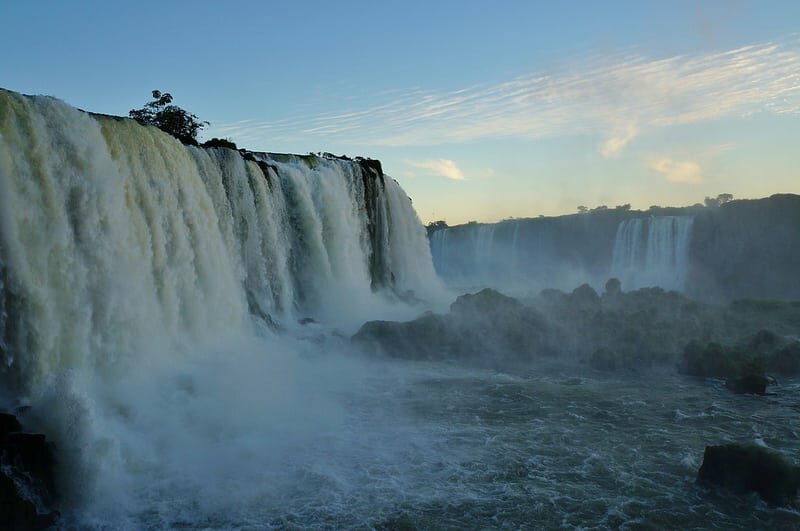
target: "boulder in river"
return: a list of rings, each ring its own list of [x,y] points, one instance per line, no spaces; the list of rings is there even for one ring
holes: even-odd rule
[[[800,486],[800,469],[786,461],[777,453],[756,445],[727,444],[715,446],[706,446],[703,462],[698,473],[698,482],[712,485],[716,485],[739,494],[756,491],[768,504],[775,506],[788,504],[795,500]]]

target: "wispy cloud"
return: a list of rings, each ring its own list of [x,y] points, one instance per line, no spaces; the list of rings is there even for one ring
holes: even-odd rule
[[[464,180],[465,178],[462,171],[457,166],[453,160],[445,159],[433,159],[435,160],[411,161],[405,161],[408,165],[425,171],[427,175],[443,176],[444,177],[455,180]]]
[[[800,113],[800,37],[742,47],[724,52],[651,58],[636,54],[583,58],[554,71],[540,72],[495,84],[483,84],[452,91],[415,90],[404,93],[384,93],[379,104],[314,116],[301,116],[274,122],[246,121],[226,124],[213,130],[213,134],[223,134],[247,141],[309,140],[314,138],[335,139],[338,144],[400,146],[458,143],[492,137],[544,138],[572,134],[587,134],[599,137],[598,151],[605,157],[615,157],[639,135],[655,128],[748,115],[759,112]]]
[[[634,123],[631,123],[615,132],[600,145],[599,150],[602,156],[606,158],[611,158],[617,156],[625,146],[633,140],[638,133],[638,129]]]
[[[696,184],[702,182],[702,169],[696,162],[690,161],[676,161],[666,157],[653,158],[649,162],[649,168],[663,175],[669,182],[679,183]]]

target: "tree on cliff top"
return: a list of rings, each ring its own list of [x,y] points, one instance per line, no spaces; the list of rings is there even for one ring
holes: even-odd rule
[[[439,221],[434,221],[429,223],[426,227],[428,231],[432,231],[442,229],[448,228],[448,225],[446,221],[442,220],[437,220]]]
[[[145,104],[143,108],[130,110],[129,116],[141,124],[146,125],[153,125],[177,138],[185,144],[197,145],[196,136],[202,128],[209,124],[209,122],[199,120],[197,116],[184,110],[177,106],[172,104],[173,96],[169,93],[163,93],[158,90],[152,90],[153,100]]]
[[[704,203],[706,207],[717,207],[722,205],[732,200],[733,199],[733,195],[729,193],[721,193],[716,198],[706,197]]]

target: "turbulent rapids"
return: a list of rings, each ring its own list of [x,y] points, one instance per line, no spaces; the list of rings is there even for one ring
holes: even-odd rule
[[[24,96],[0,89],[0,411],[15,412],[27,427],[55,442],[58,527],[79,529],[458,528],[794,527],[800,523],[796,506],[772,508],[754,496],[712,492],[694,483],[706,443],[749,442],[773,449],[791,461],[800,449],[797,378],[771,382],[768,397],[732,394],[721,381],[688,379],[674,369],[688,340],[703,341],[690,353],[757,347],[769,369],[800,375],[800,303],[747,301],[719,308],[661,289],[708,288],[709,299],[797,290],[795,217],[768,218],[780,239],[760,266],[775,272],[767,281],[738,265],[739,242],[760,226],[731,223],[740,210],[655,216],[605,214],[449,228],[427,235],[404,192],[376,160],[276,154],[185,146],[162,131],[125,119],[82,112],[52,98]],[[492,290],[464,296],[446,289],[433,265],[450,285],[567,289],[515,300]],[[0,433],[0,481],[12,472],[3,446],[14,437]],[[791,196],[769,212],[799,212]],[[730,260],[721,276],[718,255]]]

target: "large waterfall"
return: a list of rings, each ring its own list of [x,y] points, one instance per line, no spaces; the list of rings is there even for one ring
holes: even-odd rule
[[[29,383],[59,367],[81,365],[87,357],[111,359],[158,345],[178,345],[187,336],[194,338],[248,328],[251,314],[281,327],[305,317],[341,326],[359,324],[391,292],[429,293],[436,283],[424,232],[403,190],[372,161],[349,161],[312,156],[249,154],[248,159],[232,149],[186,147],[160,131],[125,120],[88,115],[49,98],[29,98],[1,91],[0,196],[0,250],[4,360],[7,369]]]
[[[620,279],[625,287],[632,289],[643,287],[657,286],[666,289],[683,290],[687,276],[689,248],[693,218],[688,216],[662,216],[658,217],[627,219],[619,224],[614,245],[612,263],[612,275]]]
[[[401,301],[435,298],[441,289],[434,271],[425,232],[408,199],[395,181],[383,175],[378,161],[237,152],[231,149],[186,147],[160,130],[125,119],[87,114],[50,97],[27,97],[0,89],[0,381],[5,399],[34,405],[32,421],[58,441],[68,497],[102,519],[113,513],[130,514],[140,505],[132,498],[158,498],[176,487],[199,490],[186,499],[211,501],[227,488],[242,489],[233,476],[247,474],[252,463],[275,459],[276,432],[290,446],[293,432],[323,426],[336,416],[326,392],[329,387],[350,386],[352,372],[306,361],[310,354],[291,340],[308,327],[351,330],[369,318],[410,316],[422,311]],[[189,454],[212,467],[208,472],[192,472]],[[213,489],[203,483],[207,473],[222,473]],[[233,446],[231,456],[220,450],[223,439]],[[264,451],[254,458],[256,442]]]

